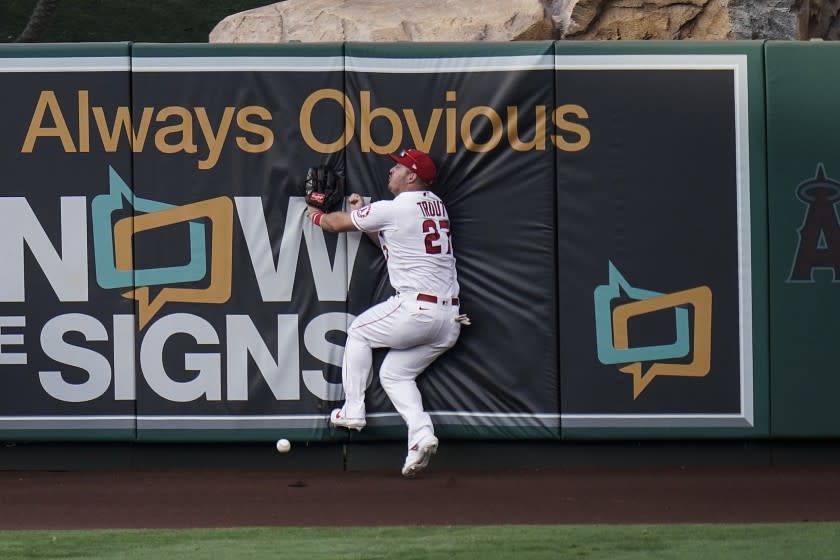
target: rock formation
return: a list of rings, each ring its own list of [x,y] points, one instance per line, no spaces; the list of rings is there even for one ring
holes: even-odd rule
[[[379,42],[406,41],[414,42],[437,41],[504,41],[550,39],[552,35],[552,25],[546,17],[542,0],[415,0],[405,3],[396,3],[391,0],[287,0],[282,2],[228,16],[213,29],[210,35],[210,43],[264,43],[366,41]]]
[[[840,0],[415,0],[409,3],[395,3],[391,0],[288,0],[227,16],[210,33],[210,43],[267,43],[367,41],[377,42],[478,41],[504,41],[556,39],[573,40],[671,40],[694,39],[710,40],[761,39],[791,40],[816,38],[830,40],[840,38]]]

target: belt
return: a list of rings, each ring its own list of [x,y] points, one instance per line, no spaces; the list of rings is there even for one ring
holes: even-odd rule
[[[416,300],[423,301],[437,304],[440,301],[444,306],[447,302],[454,306],[459,305],[459,300],[456,296],[448,299],[440,299],[433,295],[418,293]]]

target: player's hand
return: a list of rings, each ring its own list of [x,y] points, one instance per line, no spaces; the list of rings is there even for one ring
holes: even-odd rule
[[[307,216],[312,219],[312,216],[316,214],[323,213],[323,210],[320,209],[312,206],[311,205],[307,205],[307,210],[306,208]]]
[[[364,199],[358,193],[354,193],[350,195],[348,200],[351,211],[353,211],[364,206]]]

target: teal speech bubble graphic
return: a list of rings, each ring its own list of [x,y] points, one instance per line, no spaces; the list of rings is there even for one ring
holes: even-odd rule
[[[609,284],[596,287],[594,293],[597,350],[599,361],[606,365],[636,362],[649,362],[686,357],[690,351],[689,317],[687,308],[674,307],[676,339],[672,344],[649,346],[621,349],[616,348],[614,342],[611,301],[619,296],[623,290],[633,300],[644,300],[664,295],[658,292],[636,288],[630,285],[610,260],[609,265]]]
[[[138,212],[147,213],[173,208],[172,205],[135,196],[131,189],[113,168],[109,166],[109,193],[96,196],[91,203],[95,264],[97,284],[106,289],[181,283],[201,280],[207,274],[207,254],[205,242],[205,224],[189,222],[190,258],[189,262],[183,265],[136,270],[118,270],[115,261],[112,214],[124,207],[124,200]]]

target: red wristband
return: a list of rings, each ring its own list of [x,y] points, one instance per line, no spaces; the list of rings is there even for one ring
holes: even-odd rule
[[[318,212],[311,215],[311,219],[314,224],[319,227],[320,227],[321,220],[324,214],[324,212]]]

